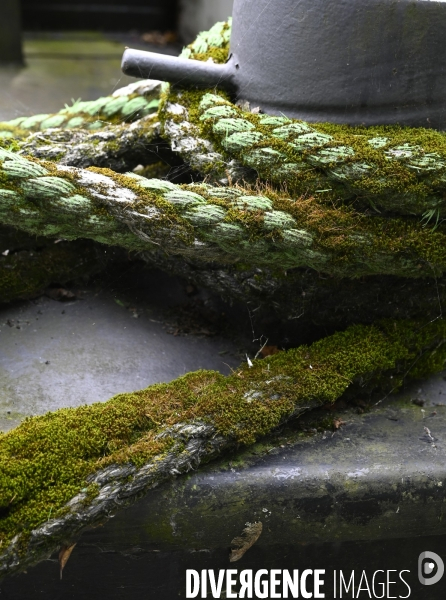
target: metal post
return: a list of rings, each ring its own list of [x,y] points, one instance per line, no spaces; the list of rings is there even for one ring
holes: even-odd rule
[[[0,63],[23,63],[23,59],[21,37],[21,27],[20,0],[2,0],[0,3]]]

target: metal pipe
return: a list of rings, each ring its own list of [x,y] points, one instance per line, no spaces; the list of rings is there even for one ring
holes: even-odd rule
[[[337,2],[322,0],[282,0],[276,3],[269,0],[235,0],[230,48],[231,59],[224,65],[187,59],[181,59],[130,50],[124,60],[124,72],[139,77],[154,77],[183,85],[232,88],[235,97],[246,101],[265,112],[315,122],[326,121],[356,125],[395,124],[446,130],[446,1],[402,0],[344,0]]]
[[[174,84],[187,86],[210,87],[216,86],[230,89],[234,87],[232,70],[229,63],[222,65],[209,62],[204,62],[161,54],[131,49],[125,49],[122,61],[122,71],[126,74],[134,77],[156,79],[168,81]]]

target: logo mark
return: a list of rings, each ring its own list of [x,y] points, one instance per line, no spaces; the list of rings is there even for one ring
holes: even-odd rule
[[[432,585],[438,583],[444,574],[444,563],[440,556],[433,552],[425,551],[420,554],[418,561],[418,577],[421,584],[426,585]]]

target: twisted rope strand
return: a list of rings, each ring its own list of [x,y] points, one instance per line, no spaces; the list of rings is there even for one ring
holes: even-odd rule
[[[136,82],[115,91],[112,95],[92,101],[85,101],[77,100],[70,106],[66,106],[57,113],[51,114],[40,114],[29,117],[21,117],[0,124],[0,139],[14,138],[11,128],[16,128],[26,133],[56,129],[74,129],[83,128],[90,131],[101,129],[110,123],[118,124],[124,122],[131,122],[142,118],[157,111],[159,104],[159,99],[162,83],[155,80],[146,80]]]
[[[413,359],[434,346],[439,351],[445,327],[443,323],[433,323],[416,333],[418,323],[398,325],[392,322],[378,327],[357,326],[315,344],[271,357],[267,377],[261,360],[226,378],[214,372],[196,372],[169,384],[154,386],[133,394],[117,396],[107,403],[60,411],[31,419],[0,439],[0,457],[2,464],[0,483],[0,503],[8,506],[8,513],[0,522],[0,536],[3,546],[0,558],[0,575],[12,574],[48,557],[68,539],[75,539],[85,527],[103,523],[118,510],[133,503],[144,492],[170,477],[186,473],[238,443],[252,443],[261,435],[288,419],[327,402],[333,402],[355,381],[372,384],[381,373],[398,375]],[[149,417],[153,413],[157,415],[161,426]],[[54,508],[52,517],[48,517],[48,503]],[[28,524],[26,531],[22,531],[24,521]],[[29,458],[29,452],[35,455],[33,462]]]
[[[8,151],[0,150],[0,217],[3,223],[21,228],[30,233],[63,237],[67,239],[82,237],[141,250],[152,244],[162,245],[169,252],[206,261],[234,262],[242,256],[248,262],[285,268],[305,266],[330,274],[356,276],[373,273],[394,274],[416,277],[443,272],[446,265],[446,247],[443,233],[423,229],[422,224],[376,218],[372,220],[377,229],[373,233],[362,225],[353,212],[348,223],[345,214],[338,210],[326,211],[318,223],[307,202],[300,203],[277,193],[256,194],[237,187],[214,187],[207,184],[178,185],[162,180],[144,178],[133,173],[121,176],[108,171],[98,172],[31,161]],[[339,222],[342,217],[345,230],[339,243]]]
[[[85,168],[90,166],[105,167],[120,172],[131,169],[138,163],[148,164],[157,160],[156,149],[161,142],[159,138],[159,123],[156,115],[150,115],[130,124],[110,125],[100,130],[92,132],[84,129],[69,130],[59,129],[53,129],[32,134],[25,139],[17,153],[24,156],[31,156],[42,159],[56,162],[61,165],[67,165]]]
[[[354,132],[348,133],[348,128],[331,127],[342,131],[342,135],[324,133],[320,126],[280,117],[247,113],[216,94],[205,94],[198,105],[199,121],[205,124],[213,137],[224,151],[247,166],[255,169],[262,178],[278,183],[287,183],[291,189],[299,191],[309,190],[313,193],[331,192],[330,196],[347,200],[355,196],[370,199],[380,208],[401,214],[422,214],[428,210],[438,209],[441,216],[446,214],[444,195],[446,187],[446,138],[444,134],[419,130],[404,130],[393,128],[396,139],[392,139],[390,128],[386,138],[364,128],[361,135]],[[401,142],[406,132],[408,138],[424,137],[437,151],[426,150],[414,141]]]
[[[286,184],[289,190],[298,193],[319,193],[328,202],[341,199],[347,201],[351,200],[393,213],[415,215],[435,214],[440,218],[446,214],[444,195],[446,187],[446,135],[432,130],[394,127],[353,127],[324,124],[311,124],[281,116],[256,114],[242,109],[247,103],[240,100],[237,107],[222,93],[192,94],[166,88],[168,100],[161,109],[165,135],[172,140],[172,149],[178,152],[200,172],[211,175],[214,180],[242,181],[251,178],[252,169],[262,178],[281,185]],[[231,22],[216,24],[212,31],[202,35],[183,52],[181,56],[224,63],[228,57]]]
[[[39,142],[47,140],[39,132],[22,150],[34,154],[30,158],[0,148],[0,221],[33,233],[70,239],[84,237],[150,254],[164,250],[175,255],[236,269],[241,261],[251,266],[253,287],[258,265],[280,269],[305,266],[340,277],[391,273],[413,278],[442,274],[446,264],[444,229],[428,230],[415,218],[372,217],[348,205],[350,198],[358,204],[358,195],[388,210],[422,214],[425,209],[442,211],[443,172],[442,134],[412,134],[411,141],[401,141],[405,131],[335,134],[338,129],[243,111],[218,94],[166,90],[160,118],[164,134],[193,167],[209,176],[205,183],[179,186],[165,180],[144,178],[132,173],[121,175],[108,170],[75,168],[55,161],[80,164],[81,155],[67,148],[69,138],[55,132],[59,151],[51,163],[40,159]],[[268,370],[262,360],[242,368],[228,378],[209,372],[194,373],[174,382],[112,399],[109,403],[68,410],[29,420],[0,439],[0,505],[8,510],[0,522],[1,541],[0,574],[18,571],[44,558],[86,526],[105,521],[118,506],[125,506],[163,479],[183,473],[239,442],[249,443],[291,417],[320,404],[336,400],[355,382],[375,388],[391,376],[394,389],[416,362],[415,377],[441,369],[444,364],[445,323],[439,318],[429,322],[393,321],[374,326],[357,325],[311,345],[268,358]],[[111,119],[132,102],[134,88],[104,102],[81,104],[53,117],[38,117],[28,129],[67,124],[99,110]],[[184,52],[194,58],[226,60],[231,24],[219,23]],[[243,183],[257,172],[277,187]],[[88,146],[105,139],[85,132],[75,134]],[[101,146],[101,161],[111,151]],[[48,504],[54,505],[53,518],[48,518]],[[138,120],[131,137],[146,121]],[[89,129],[88,120],[75,122]]]

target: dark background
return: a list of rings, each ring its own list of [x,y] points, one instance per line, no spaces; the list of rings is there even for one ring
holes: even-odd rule
[[[21,2],[22,24],[24,30],[90,30],[95,29],[113,31],[122,31],[136,29],[143,31],[158,30],[163,31],[176,29],[177,0],[110,0],[25,0]]]
[[[93,30],[122,32],[127,31],[173,31],[177,30],[178,0],[131,0],[127,2],[120,0],[0,0],[0,63],[23,63],[21,40],[21,31],[44,31]]]

